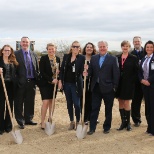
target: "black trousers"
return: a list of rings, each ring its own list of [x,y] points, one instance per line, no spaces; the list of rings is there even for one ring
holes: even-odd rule
[[[94,130],[95,131],[97,123],[97,121],[101,105],[102,99],[104,100],[105,108],[105,120],[103,125],[103,129],[105,130],[109,130],[111,128],[112,114],[112,110],[114,98],[114,91],[112,91],[109,93],[105,93],[105,94],[100,92],[99,84],[97,83],[94,88],[92,94],[92,110],[90,118],[90,130]]]
[[[0,83],[0,131],[4,131],[5,129],[12,128],[12,124],[11,122],[9,113],[8,108],[6,102],[6,100],[3,87],[2,83]],[[11,109],[12,112],[13,110],[13,90],[14,92],[13,88],[13,84],[12,82],[8,82],[6,81],[5,83],[7,92],[10,105]]]
[[[140,115],[141,103],[143,98],[143,94],[141,84],[138,80],[135,85],[134,94],[134,98],[133,96],[131,107],[131,113],[132,119],[134,123],[139,123],[137,122],[141,123],[141,113]]]
[[[154,119],[153,121],[154,117],[154,88],[150,86],[143,86],[143,93],[145,101],[145,114],[148,126],[147,128],[147,132],[153,134],[154,136]]]
[[[17,87],[16,93],[15,96],[14,106],[15,112],[15,117],[17,121],[18,124],[20,125],[26,123],[24,122],[28,122],[32,120],[34,116],[34,112],[35,96],[36,88],[35,84],[35,80],[30,80],[32,81],[27,81],[25,85],[24,86],[20,88],[21,87]]]

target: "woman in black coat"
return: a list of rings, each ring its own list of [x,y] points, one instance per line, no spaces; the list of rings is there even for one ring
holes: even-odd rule
[[[46,48],[48,53],[47,55],[41,57],[39,65],[41,77],[42,77],[39,82],[39,86],[42,100],[43,103],[41,109],[41,128],[44,129],[45,127],[45,119],[48,107],[51,112],[52,102],[54,88],[54,84],[57,84],[58,80],[56,78],[56,72],[57,64],[58,62],[60,66],[60,58],[56,56],[55,57],[56,50],[56,46],[54,44],[50,43],[48,43]]]
[[[65,55],[64,54],[63,61],[61,67],[60,73],[59,88],[60,89],[64,88],[64,92],[66,97],[67,103],[67,107],[70,120],[70,127],[67,129],[71,130],[75,128],[74,115],[74,113],[73,104],[75,109],[76,123],[76,128],[78,124],[80,119],[80,98],[82,94],[83,88],[83,83],[82,76],[84,65],[85,58],[83,55],[79,54],[81,52],[81,48],[79,43],[78,41],[74,41],[71,46],[70,53]]]
[[[136,56],[129,54],[129,51],[131,46],[129,42],[128,41],[124,41],[121,43],[122,53],[122,54],[118,56],[118,60],[120,72],[120,78],[119,85],[117,89],[116,96],[118,98],[119,104],[119,110],[122,122],[120,128],[118,128],[118,130],[122,130],[125,128],[129,131],[131,130],[130,121],[130,112],[131,108],[130,105],[130,101],[133,97],[134,91],[134,87],[137,74],[138,70],[138,61]]]
[[[139,72],[139,77],[141,84],[142,82],[142,87],[145,103],[145,114],[148,126],[147,129],[146,133],[150,134],[150,135],[154,136],[154,103],[154,43],[151,41],[147,41],[145,45],[144,50],[146,52],[146,56],[141,60]]]
[[[18,62],[16,60],[13,49],[10,45],[4,45],[0,51],[0,75],[3,71],[4,80],[6,87],[7,92],[10,105],[11,109],[12,112],[13,110],[14,92],[15,75],[16,67],[18,64]],[[1,78],[0,79],[0,134],[1,136],[4,132],[10,132],[12,130],[12,126],[8,109],[7,105],[5,111],[5,102],[6,100],[4,91]]]

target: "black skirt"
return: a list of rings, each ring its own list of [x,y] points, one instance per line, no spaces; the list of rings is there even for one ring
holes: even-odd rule
[[[53,98],[54,84],[47,84],[45,85],[38,88],[40,88],[40,92],[42,100],[49,99],[53,99]],[[57,93],[57,89],[56,87],[56,91],[55,98]]]

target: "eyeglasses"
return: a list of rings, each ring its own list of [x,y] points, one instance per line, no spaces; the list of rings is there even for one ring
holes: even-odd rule
[[[80,46],[72,46],[72,48],[80,48]]]
[[[6,52],[11,52],[11,50],[3,50]]]

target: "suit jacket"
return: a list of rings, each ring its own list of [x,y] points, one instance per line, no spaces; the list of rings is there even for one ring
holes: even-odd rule
[[[138,58],[138,61],[142,59],[145,55],[143,47],[142,46],[142,51],[139,53],[141,54],[137,54],[136,50],[135,49],[130,53],[134,55]]]
[[[151,65],[153,62],[154,64],[154,52],[153,55],[149,63],[149,76],[147,80],[149,81],[150,85],[150,86],[154,88],[154,70],[152,70]],[[141,61],[139,71],[139,77],[140,83],[142,79],[144,79],[142,65],[146,58],[144,57]]]
[[[78,54],[75,61],[75,77],[76,87],[76,91],[79,97],[80,96],[82,95],[83,87],[83,81],[82,76],[84,68],[84,66],[85,56]],[[67,68],[67,64],[68,62],[71,58],[72,54],[71,53],[69,54],[65,54],[63,58],[63,61],[61,66],[60,75],[59,77],[62,82],[63,86],[64,86],[65,83],[64,82],[65,75]]]
[[[39,86],[43,86],[47,84],[48,84],[48,83],[53,81],[53,77],[52,79],[53,73],[51,67],[51,66],[48,55],[44,55],[46,56],[42,56],[40,60],[39,65],[40,73],[42,77],[39,84],[41,85]],[[60,65],[60,58],[56,56],[56,62],[59,63],[59,67]]]
[[[93,56],[92,57],[90,63],[89,69],[88,73],[89,75],[92,79],[91,85],[91,89],[93,92],[94,87],[98,80],[99,77],[99,86],[102,94],[103,93],[107,93],[112,91],[113,89],[116,90],[118,86],[119,79],[120,73],[119,74],[119,69],[117,61],[117,58],[111,55],[107,54],[103,63],[100,69],[99,62],[100,55],[98,54]]]
[[[27,79],[26,75],[27,77],[26,65],[24,60],[24,56],[22,50],[23,49],[16,51],[15,54],[17,61],[19,64],[17,67],[17,77],[18,83],[17,83],[19,87],[25,86],[23,85],[26,83]],[[38,69],[38,59],[35,53],[31,51],[30,52],[30,53],[32,61],[33,68],[34,74],[34,78],[36,78],[37,80],[39,70]]]

